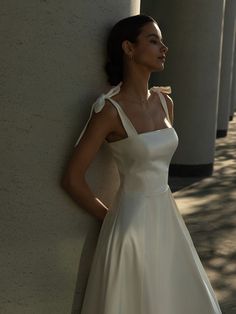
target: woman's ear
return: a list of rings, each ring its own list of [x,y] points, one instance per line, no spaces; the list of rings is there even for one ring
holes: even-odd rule
[[[122,48],[125,54],[125,55],[129,57],[133,52],[133,48],[131,42],[127,40],[124,40],[122,43]]]

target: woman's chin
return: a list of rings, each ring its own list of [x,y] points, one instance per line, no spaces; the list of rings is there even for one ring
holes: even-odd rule
[[[162,64],[160,64],[153,69],[154,72],[160,72],[164,70],[164,63]]]

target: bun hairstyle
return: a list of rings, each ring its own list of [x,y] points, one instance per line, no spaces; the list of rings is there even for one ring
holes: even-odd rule
[[[122,43],[124,40],[128,40],[133,43],[137,43],[137,38],[141,32],[143,26],[147,23],[152,22],[157,23],[151,16],[143,14],[137,14],[139,15],[130,16],[118,21],[113,27],[110,32],[108,36],[106,50],[107,48],[107,59],[105,64],[104,69],[108,77],[107,81],[113,86],[118,84],[122,81],[123,77],[123,54]]]

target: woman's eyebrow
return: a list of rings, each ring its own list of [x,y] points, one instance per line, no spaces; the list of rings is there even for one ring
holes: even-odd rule
[[[155,33],[151,33],[151,34],[146,35],[146,37],[150,37],[153,36],[159,39],[159,38]],[[161,40],[163,39],[162,37]]]

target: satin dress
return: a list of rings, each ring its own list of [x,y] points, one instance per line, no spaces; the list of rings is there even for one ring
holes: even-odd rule
[[[110,97],[120,92],[122,81],[117,85],[112,87],[108,93],[100,95],[92,106],[89,118],[74,147],[78,144],[87,126],[93,111],[98,112],[102,110],[106,99],[110,100],[117,110],[127,134],[126,138],[112,142],[104,141],[111,151],[120,175],[120,185],[115,198],[114,204],[105,217],[101,227],[89,275],[82,305],[81,314],[217,314],[222,313],[215,294],[205,271],[184,221],[177,207],[168,183],[168,174],[170,162],[179,142],[178,136],[170,121],[167,105],[163,93],[171,93],[171,87],[153,86],[150,90],[158,94],[166,116],[166,128],[143,133],[138,133],[120,105]]]

